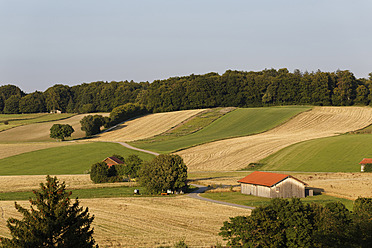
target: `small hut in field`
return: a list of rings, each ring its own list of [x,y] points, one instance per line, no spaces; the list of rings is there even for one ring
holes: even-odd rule
[[[366,168],[367,165],[372,165],[372,159],[370,158],[363,158],[363,160],[359,163],[361,166],[361,172],[364,172]]]
[[[292,176],[285,174],[272,173],[268,172],[255,171],[249,175],[242,179],[237,182],[241,182],[241,193],[251,195],[263,197],[274,198],[284,198],[297,197],[301,198],[305,197],[305,193],[307,184]],[[310,191],[309,194],[312,195],[312,191]]]
[[[105,162],[109,168],[114,165],[123,164],[124,164],[124,162],[117,158],[113,156],[109,157],[108,157],[102,161]]]

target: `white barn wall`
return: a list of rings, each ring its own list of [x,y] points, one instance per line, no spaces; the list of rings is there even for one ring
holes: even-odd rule
[[[263,197],[274,198],[279,198],[277,197],[284,198],[297,197],[301,198],[305,197],[305,185],[302,183],[290,177],[285,179],[277,184],[271,187],[266,186],[249,184],[245,183],[241,183],[241,193],[251,195]]]

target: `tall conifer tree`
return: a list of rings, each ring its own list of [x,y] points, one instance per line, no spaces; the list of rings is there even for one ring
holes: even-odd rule
[[[41,182],[39,191],[33,191],[35,197],[30,199],[31,206],[29,210],[16,203],[15,204],[17,211],[23,215],[22,221],[15,218],[9,218],[7,224],[13,239],[1,238],[0,247],[21,247],[25,248],[44,247],[77,247],[81,248],[90,247],[96,247],[94,238],[92,236],[94,230],[90,226],[95,216],[90,216],[88,212],[88,208],[79,207],[79,203],[77,197],[72,205],[70,198],[71,192],[66,192],[65,183],[59,183],[56,177],[47,176],[45,184]]]

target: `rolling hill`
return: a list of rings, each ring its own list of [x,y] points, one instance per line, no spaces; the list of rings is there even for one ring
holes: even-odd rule
[[[131,150],[115,143],[98,142],[86,143],[88,142],[84,142],[71,145],[51,148],[25,153],[10,157],[5,158],[0,160],[0,175],[44,175],[48,174],[52,175],[65,174],[80,174],[85,173],[90,169],[92,164],[102,161],[105,158],[114,154],[118,154],[125,157],[131,154],[135,154],[139,156],[144,160],[149,160],[153,158],[153,155]]]
[[[81,131],[80,120],[85,116],[90,114],[79,114],[81,115],[76,115],[66,119],[54,121],[45,122],[41,123],[35,123],[27,125],[17,127],[7,130],[0,132],[0,142],[27,142],[54,141],[49,136],[50,132],[50,128],[51,128],[53,124],[68,124],[72,126],[75,131],[72,135],[71,138],[75,139],[80,138],[85,136],[85,132]],[[110,113],[97,113],[106,116]]]
[[[314,171],[321,172],[360,172],[360,167],[359,162],[366,157],[372,157],[372,134],[356,134],[354,135],[349,134],[318,139],[307,141],[292,145],[281,150],[260,161],[265,165],[259,169],[263,170],[294,171],[303,171],[310,172]]]
[[[350,131],[360,129],[372,123],[372,108],[366,107],[315,107],[312,111],[308,111],[300,114],[286,123],[266,132],[261,134],[218,141],[190,148],[176,153],[182,156],[190,171],[212,171],[235,170],[246,167],[249,163],[258,161],[290,145],[307,140],[331,136]]]
[[[123,142],[147,138],[151,137],[164,132],[184,121],[189,118],[205,110],[202,109],[197,109],[195,110],[187,110],[161,113],[151,114],[131,120],[125,122],[119,125],[114,129],[108,132],[103,133],[96,136],[92,141],[111,141],[116,142],[120,141]]]
[[[252,108],[239,108],[221,117],[199,131],[188,135],[179,137],[172,139],[158,142],[140,143],[135,142],[130,144],[148,150],[155,151],[161,153],[167,153],[175,151],[200,144],[207,143],[213,141],[234,137],[250,135],[262,132],[270,129],[286,121],[297,114],[310,109],[309,107],[291,106],[285,107],[274,107]]]

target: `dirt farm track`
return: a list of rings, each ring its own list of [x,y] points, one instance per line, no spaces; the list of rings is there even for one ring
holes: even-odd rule
[[[261,134],[218,141],[198,146],[178,152],[178,154],[182,156],[190,171],[215,171],[234,170],[243,168],[252,162],[256,162],[281,149],[288,146],[302,141],[324,137],[332,136],[350,131],[357,130],[367,126],[372,123],[372,108],[366,107],[315,107],[314,109],[300,114],[282,125]]]

